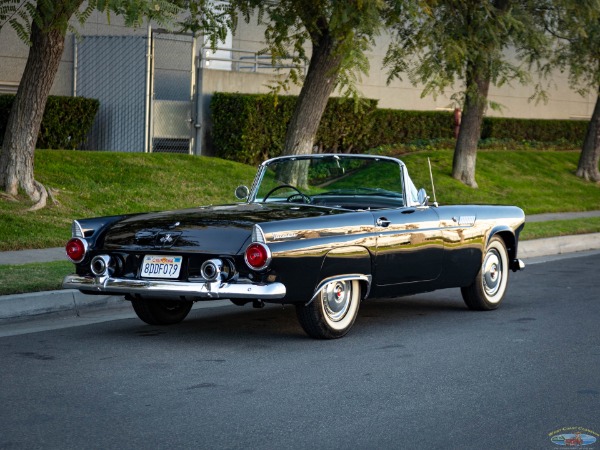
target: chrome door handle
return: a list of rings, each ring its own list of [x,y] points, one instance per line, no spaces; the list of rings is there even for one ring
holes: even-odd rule
[[[376,224],[379,227],[384,227],[384,228],[388,227],[391,223],[391,221],[384,217],[381,217],[377,219]]]

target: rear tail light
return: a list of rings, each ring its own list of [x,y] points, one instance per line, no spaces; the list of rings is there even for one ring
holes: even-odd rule
[[[269,248],[264,244],[258,242],[254,242],[248,246],[246,250],[244,255],[246,263],[251,269],[259,271],[265,269],[269,264],[271,260],[271,252]]]
[[[81,262],[85,257],[87,250],[87,242],[80,238],[73,238],[67,242],[66,247],[66,252],[67,256],[72,262],[77,263]]]

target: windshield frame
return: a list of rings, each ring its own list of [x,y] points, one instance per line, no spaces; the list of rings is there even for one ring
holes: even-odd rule
[[[270,165],[287,160],[302,160],[325,159],[329,158],[342,160],[343,159],[363,159],[388,161],[398,164],[399,168],[399,172],[402,189],[401,195],[403,200],[404,207],[411,206],[420,206],[417,197],[417,190],[409,176],[406,166],[401,160],[392,157],[384,156],[361,154],[337,154],[327,153],[325,154],[297,155],[276,157],[265,161],[258,167],[257,173],[251,186],[249,195],[246,201],[248,203],[262,203],[262,200],[256,200],[259,188],[266,172]]]

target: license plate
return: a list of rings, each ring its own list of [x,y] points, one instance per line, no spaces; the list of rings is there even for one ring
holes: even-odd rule
[[[182,257],[180,256],[170,256],[146,255],[143,261],[141,271],[141,277],[150,278],[167,278],[171,279],[178,278],[181,269]]]

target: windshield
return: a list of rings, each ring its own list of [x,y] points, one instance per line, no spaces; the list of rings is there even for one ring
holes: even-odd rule
[[[404,206],[402,166],[398,159],[368,158],[352,155],[321,155],[310,158],[278,158],[271,161],[264,167],[262,176],[254,197],[256,202],[277,202],[306,203],[361,209]],[[411,195],[414,188],[409,180],[409,191]]]

